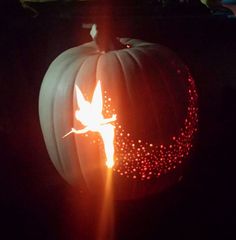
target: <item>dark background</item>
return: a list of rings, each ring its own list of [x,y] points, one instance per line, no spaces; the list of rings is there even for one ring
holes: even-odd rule
[[[235,160],[236,85],[236,19],[222,14],[213,15],[203,6],[163,9],[153,5],[119,5],[113,15],[114,32],[119,36],[132,37],[162,44],[174,50],[189,67],[195,79],[199,95],[199,133],[196,139],[195,148],[189,162],[189,166],[181,182],[163,193],[134,201],[115,202],[115,239],[213,239],[217,238],[234,239],[235,215]],[[100,5],[87,6],[79,6],[37,5],[40,14],[36,17],[28,10],[16,3],[7,5],[1,9],[1,25],[0,111],[0,158],[1,162],[0,173],[0,239],[93,239],[94,230],[97,223],[98,203],[83,188],[75,190],[62,180],[49,159],[43,140],[38,117],[38,98],[41,81],[51,61],[64,50],[90,40],[89,30],[81,27],[83,23],[89,23],[106,17]]]

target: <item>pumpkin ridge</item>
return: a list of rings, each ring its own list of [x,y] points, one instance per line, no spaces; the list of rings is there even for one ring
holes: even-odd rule
[[[90,60],[90,58],[92,58],[96,56],[96,57],[100,58],[101,54],[97,53],[96,54],[88,55],[90,56],[85,56],[85,58],[81,65],[79,66],[77,71],[76,71],[74,80],[73,84],[75,85],[76,81],[77,83],[78,77],[78,76],[81,70],[88,60]]]
[[[66,164],[63,164],[64,160],[63,160],[64,158],[60,151],[57,149],[60,149],[60,145],[59,140],[61,140],[62,136],[58,136],[58,134],[55,130],[55,119],[57,119],[57,111],[55,111],[56,106],[56,102],[55,99],[57,99],[57,95],[55,94],[54,93],[53,106],[53,110],[52,112],[53,116],[52,118],[54,123],[53,126],[53,133],[55,140],[57,152],[58,158],[60,163],[62,162],[61,167],[62,165],[63,173],[64,177],[66,172],[67,172],[66,168]],[[61,71],[65,74],[71,71],[71,70],[72,69],[76,67],[77,69],[76,65],[80,65],[77,67],[80,69],[85,61],[87,60],[87,57],[85,57],[83,61],[79,64],[78,63],[78,62],[74,60],[77,59],[76,54],[64,67],[65,71]],[[66,80],[63,74],[62,74],[57,84],[56,89],[59,89],[62,83]],[[77,73],[77,72],[76,70],[75,77],[76,79]],[[57,92],[60,92],[56,90],[54,90]],[[72,68],[70,69],[69,67],[71,67]],[[74,85],[74,83],[71,84]],[[71,106],[73,106],[72,103]],[[60,64],[61,66],[61,63]],[[73,63],[75,64],[72,64]]]
[[[168,62],[165,56],[165,55],[159,53],[162,53],[162,51],[156,51],[160,54],[158,56],[162,57],[164,59],[161,61],[160,62],[161,58],[157,58],[156,57],[155,62],[150,61],[152,62],[149,63],[155,67],[154,64],[155,66],[158,62],[160,65],[160,66],[164,66],[163,67],[159,67],[159,71],[161,75],[161,76],[165,76],[165,72],[162,70],[165,69],[166,62],[167,64]],[[172,103],[175,102],[173,98],[173,95],[171,93],[170,88],[168,84],[168,80],[167,82],[166,79],[162,77],[159,78],[162,80],[162,81],[167,90],[168,95],[171,99],[171,101]],[[175,119],[176,119],[178,115],[174,106],[171,104],[173,113],[174,113]],[[147,53],[146,53],[140,49],[136,49],[141,52],[142,52],[147,56],[148,56]],[[155,51],[154,48],[153,51]]]
[[[97,80],[98,76],[97,78],[98,74],[98,68],[99,62],[100,62],[103,55],[104,54],[99,54],[98,58],[97,59],[96,65],[94,66],[96,66],[95,75],[95,81],[97,84],[98,78]],[[101,80],[102,82],[102,79],[98,79]]]
[[[131,50],[127,49],[126,48],[125,53],[127,53],[128,56],[132,59],[133,59],[134,64],[137,66],[138,66],[138,70],[142,73],[142,69],[143,70],[140,62],[139,61],[138,57],[137,59],[136,57],[132,52]],[[137,104],[133,102],[135,101],[131,98],[131,101],[133,105],[135,105]]]
[[[97,53],[95,54],[94,54],[87,56],[78,68],[75,74],[74,81],[73,80],[73,85],[74,87],[78,79],[79,74],[83,67],[89,59],[96,56],[99,59],[101,55],[102,54]],[[79,161],[79,149],[76,138],[79,137],[75,134],[74,133],[73,137],[75,145],[75,149],[77,157],[78,164],[80,167],[79,171],[83,176],[83,170]],[[74,90],[72,96],[71,101],[72,101],[71,105],[73,110],[73,115],[75,111],[75,109],[77,109],[77,106],[75,106],[76,104],[74,100],[76,97],[75,98],[75,94]],[[73,126],[75,126],[75,122],[77,121],[73,116],[72,125]]]
[[[115,58],[116,58],[120,66],[121,72],[125,80],[126,78],[127,80],[127,74],[125,70],[125,68],[121,60],[121,57],[119,53],[121,52],[117,51],[114,51]],[[131,94],[129,89],[130,89],[127,83],[127,81],[123,81],[125,82],[126,90],[127,93],[128,91],[128,96],[131,101]]]
[[[137,58],[131,51],[127,50],[126,51],[128,54],[135,62],[140,69],[141,71],[142,69],[141,64],[140,63],[138,58],[137,60]]]
[[[57,137],[55,126],[55,113],[54,108],[55,110],[55,104],[56,94],[53,94],[52,103],[51,109],[52,109],[51,113],[50,116],[51,114],[52,123],[53,123],[51,127],[52,127],[52,138],[54,139],[56,151],[55,150],[60,167],[60,170],[61,168],[64,176],[65,174],[65,170],[63,162],[61,159],[61,155],[59,151],[60,146],[59,148],[58,144]],[[61,65],[60,59],[55,59],[55,61],[51,64],[55,63],[53,64]],[[54,87],[54,91],[53,89],[52,92],[57,92],[58,86],[58,84],[57,83]],[[68,63],[64,66],[65,70],[69,64],[70,66],[70,62],[73,62],[74,58],[70,61],[68,61]],[[66,63],[67,59],[63,59],[63,63],[65,61]],[[60,75],[60,81],[62,81],[62,77]]]
[[[139,63],[139,68],[141,69],[140,73],[141,71],[143,81],[146,82],[147,82],[147,78],[144,73],[143,70],[144,70],[142,65],[143,64]],[[161,129],[160,125],[161,126],[159,118],[155,115],[154,118],[155,116],[155,121],[158,126],[158,128],[160,131]],[[144,52],[146,51],[141,51],[140,49],[136,48],[136,50],[142,53],[147,57],[148,60],[151,57],[146,53]],[[148,97],[152,96],[149,86],[150,85],[143,84],[145,85],[147,90],[149,94],[148,93]],[[155,108],[153,101],[149,101],[151,105],[152,109],[156,109]],[[160,133],[161,139],[162,137],[162,133],[163,135],[162,130]],[[148,90],[147,88],[148,86]]]
[[[58,63],[62,64],[62,62],[68,60],[68,56],[69,58],[73,58],[75,61],[78,57],[78,55],[83,55],[79,57],[83,58],[87,58],[88,53],[85,54],[81,54],[81,49],[86,48],[90,49],[92,47],[86,46],[87,47],[77,46],[66,50],[59,55],[52,61],[51,65],[55,64],[59,64],[56,62],[60,62]],[[91,53],[91,55],[97,53],[93,52],[95,53]],[[86,45],[88,44],[83,44]],[[72,59],[71,60],[72,62]]]
[[[62,155],[59,149],[60,149],[59,143],[58,140],[62,138],[61,137],[57,138],[57,134],[55,128],[55,119],[57,119],[55,115],[58,113],[55,111],[56,105],[56,101],[55,101],[57,94],[54,94],[53,97],[52,105],[52,109],[51,116],[53,124],[52,125],[53,133],[53,137],[56,144],[55,143],[56,148],[56,152],[58,157],[59,163],[62,168],[59,168],[63,170],[63,175],[65,175],[65,164],[63,164]],[[57,89],[59,88],[60,84],[64,80],[63,75],[61,75],[59,80],[57,84],[55,89],[55,93],[58,93]],[[68,62],[64,67],[65,71],[67,69],[69,68],[67,67],[72,65],[70,64],[74,62],[74,58],[72,58],[70,62],[69,60]],[[66,72],[62,70],[63,74],[64,73]],[[60,65],[62,64],[60,61]],[[67,60],[66,58],[65,61]]]
[[[142,64],[136,56],[131,51],[127,50],[126,51],[131,58],[134,59],[134,60],[138,67],[142,76],[142,81],[146,82],[146,76],[144,74]],[[159,127],[160,125],[160,123],[158,118],[156,119],[155,117],[155,120],[158,120],[156,121],[158,125]],[[152,104],[152,108],[155,109],[153,106],[153,105],[152,101],[149,102]],[[149,58],[149,55],[145,54],[143,55],[146,55],[147,58]],[[136,47],[135,50],[138,50]],[[148,92],[150,92],[149,90],[148,88]],[[142,53],[144,53],[143,50]],[[144,85],[146,86],[145,83]],[[161,129],[160,127],[158,128]]]

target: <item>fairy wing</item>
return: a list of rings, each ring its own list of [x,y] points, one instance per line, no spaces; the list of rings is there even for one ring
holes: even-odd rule
[[[94,112],[97,112],[98,114],[102,114],[103,104],[102,92],[101,88],[101,84],[100,79],[97,83],[97,84],[94,91],[91,103],[91,106]]]
[[[82,109],[86,107],[87,106],[87,102],[84,97],[81,91],[77,85],[75,86],[76,90],[76,94],[77,104],[80,110],[81,109]]]

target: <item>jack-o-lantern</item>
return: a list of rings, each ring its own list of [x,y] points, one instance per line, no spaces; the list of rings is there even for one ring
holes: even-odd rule
[[[105,176],[108,168],[112,168],[113,182],[113,189],[117,198],[134,198],[162,190],[178,180],[181,167],[188,157],[197,125],[197,95],[194,82],[187,68],[174,53],[165,47],[135,39],[121,38],[118,44],[121,48],[104,51],[100,51],[97,44],[93,41],[65,51],[52,62],[45,76],[41,87],[39,103],[40,122],[48,152],[57,170],[69,183],[76,184],[82,176],[90,190],[95,193],[99,193],[104,186]]]

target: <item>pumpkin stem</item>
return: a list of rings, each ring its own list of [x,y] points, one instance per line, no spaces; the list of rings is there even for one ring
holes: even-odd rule
[[[99,26],[97,24],[93,24],[91,29],[90,34],[97,46],[100,52],[107,52],[120,49],[126,48],[126,45],[122,44],[119,40],[119,38],[115,37],[109,30],[108,32],[108,28]]]

